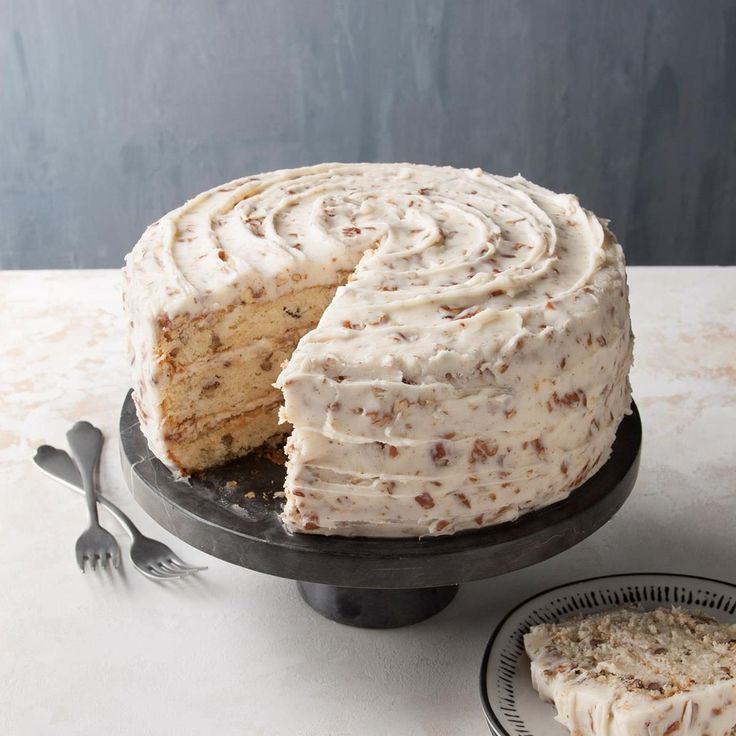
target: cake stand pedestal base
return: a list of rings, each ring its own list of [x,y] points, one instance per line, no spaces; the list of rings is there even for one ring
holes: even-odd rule
[[[456,596],[459,586],[455,585],[436,587],[409,589],[381,589],[344,587],[298,581],[297,586],[303,600],[318,613],[327,618],[342,624],[364,628],[383,629],[400,627],[417,623],[430,617],[444,609]]]

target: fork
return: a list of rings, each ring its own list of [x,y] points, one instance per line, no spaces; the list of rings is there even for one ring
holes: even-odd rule
[[[206,567],[196,567],[188,565],[177,556],[168,546],[141,533],[129,517],[113,503],[98,493],[96,500],[108,509],[130,536],[132,542],[129,552],[131,560],[138,571],[146,577],[156,580],[163,580],[181,577],[207,569]],[[42,445],[37,450],[33,460],[34,464],[44,473],[77,493],[83,494],[82,481],[78,470],[71,458],[65,451],[48,445]]]
[[[104,439],[100,430],[85,421],[79,421],[66,434],[73,458],[80,470],[86,499],[89,518],[89,526],[78,538],[75,548],[77,563],[84,574],[86,562],[92,570],[96,570],[98,561],[102,569],[106,568],[109,560],[116,569],[120,564],[120,548],[115,537],[99,524],[94,477],[100,458]]]

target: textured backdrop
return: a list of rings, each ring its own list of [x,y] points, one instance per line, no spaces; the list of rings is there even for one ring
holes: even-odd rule
[[[65,0],[0,0],[0,268],[117,266],[148,223],[202,189],[248,173],[327,160],[401,160],[483,167],[496,173],[522,174],[554,189],[576,192],[585,205],[610,218],[631,263],[736,263],[736,3],[726,0],[265,0],[230,2],[139,0],[92,2]]]

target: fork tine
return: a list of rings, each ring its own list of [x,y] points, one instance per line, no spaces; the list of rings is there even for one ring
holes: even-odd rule
[[[141,574],[150,579],[157,580],[161,579],[161,576],[151,571],[146,567],[142,565],[136,565],[136,567]]]
[[[196,571],[177,567],[164,562],[158,562],[159,569],[163,570],[168,576],[173,577],[184,577],[189,575]]]
[[[83,554],[82,554],[78,551],[76,551],[76,557],[77,563],[82,573],[85,573],[85,558]]]
[[[197,569],[189,569],[180,567],[164,562],[160,562],[159,564],[162,568],[173,576],[179,577],[183,577],[197,572]]]
[[[180,569],[170,564],[166,561],[160,561],[156,563],[157,567],[166,571],[166,572],[178,574],[182,572]]]
[[[173,551],[169,549],[169,556],[167,559],[167,561],[178,564],[182,566],[189,567],[178,555],[176,555]]]
[[[166,579],[170,578],[179,577],[179,574],[173,574],[157,566],[153,565],[148,565],[148,571],[151,577],[154,577],[160,579]]]
[[[119,547],[113,550],[112,559],[112,564],[115,569],[119,569],[121,562],[121,558],[120,551]]]
[[[99,555],[100,568],[103,570],[107,569],[107,567],[109,556],[109,552],[104,552]]]
[[[87,557],[90,567],[91,570],[96,571],[97,563],[97,555],[94,553],[90,553]]]
[[[202,571],[208,569],[206,566],[191,566],[185,563],[176,555],[172,553],[167,562],[178,567],[182,569],[193,571]]]

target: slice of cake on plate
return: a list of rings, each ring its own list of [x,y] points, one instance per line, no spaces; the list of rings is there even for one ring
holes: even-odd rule
[[[736,625],[721,624],[708,617],[679,610],[658,609],[646,612],[629,609],[621,609],[556,623],[536,625],[523,639],[531,664],[532,684],[542,697],[555,705],[558,720],[576,736],[722,736],[736,732]]]
[[[483,171],[403,164],[328,164],[246,177],[201,194],[149,227],[126,260],[124,294],[129,326],[134,395],[141,427],[155,455],[181,477],[241,456],[265,442],[282,441],[290,432],[283,521],[291,531],[322,534],[414,536],[446,534],[500,523],[563,499],[607,462],[620,420],[629,410],[632,345],[623,252],[604,222],[582,207],[574,196],[555,193],[522,179],[494,176]]]

